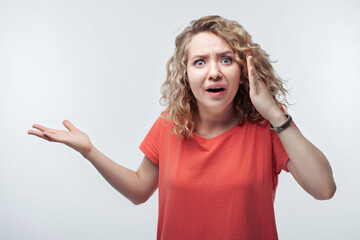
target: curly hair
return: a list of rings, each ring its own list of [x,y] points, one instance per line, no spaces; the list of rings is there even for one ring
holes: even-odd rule
[[[207,16],[191,22],[176,38],[174,55],[167,61],[167,77],[161,88],[162,96],[160,100],[161,104],[167,106],[166,110],[161,114],[165,118],[170,118],[174,123],[173,132],[180,137],[191,137],[193,132],[196,128],[196,124],[193,117],[197,110],[196,100],[190,88],[186,73],[188,57],[189,44],[193,36],[201,32],[211,32],[224,39],[230,45],[234,52],[236,61],[240,64],[241,68],[240,85],[234,99],[234,113],[240,126],[247,120],[254,122],[266,122],[253,105],[249,95],[249,84],[246,61],[246,54],[249,50],[253,57],[255,66],[259,75],[263,80],[278,106],[283,109],[286,108],[287,101],[286,96],[287,92],[282,81],[273,68],[268,54],[261,48],[259,44],[252,42],[251,37],[247,31],[238,23],[219,16]]]

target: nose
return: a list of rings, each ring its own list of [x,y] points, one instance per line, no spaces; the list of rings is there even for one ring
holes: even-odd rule
[[[218,65],[217,62],[211,62],[210,67],[209,65],[208,79],[211,80],[220,80],[222,77],[222,75]]]

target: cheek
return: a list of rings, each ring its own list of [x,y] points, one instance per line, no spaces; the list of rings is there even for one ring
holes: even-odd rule
[[[236,70],[232,71],[230,75],[228,75],[231,80],[230,82],[231,90],[231,94],[234,98],[239,88],[239,86],[241,83],[240,76],[241,78],[241,70],[239,69],[234,69]]]
[[[204,73],[201,71],[191,71],[191,69],[188,73],[188,78],[189,84],[191,88],[193,91],[197,88],[201,87],[203,83],[204,77]]]
[[[230,80],[232,85],[239,85],[240,81],[241,74],[241,70],[240,66],[239,66],[235,68],[230,71],[229,71],[228,75],[229,79]]]

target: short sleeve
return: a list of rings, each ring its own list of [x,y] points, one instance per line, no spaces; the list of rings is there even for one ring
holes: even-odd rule
[[[139,148],[145,155],[150,160],[154,163],[158,165],[159,165],[159,146],[161,130],[163,125],[163,118],[160,116],[153,125],[152,127],[142,142]]]
[[[273,159],[275,166],[275,170],[276,174],[278,174],[283,170],[287,172],[289,172],[289,171],[286,167],[287,162],[289,159],[289,158],[282,144],[280,139],[277,134],[277,133],[271,131],[273,148]]]

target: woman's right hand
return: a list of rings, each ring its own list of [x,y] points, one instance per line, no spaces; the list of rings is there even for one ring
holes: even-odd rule
[[[92,150],[93,146],[89,138],[85,133],[78,129],[68,120],[63,120],[63,124],[69,131],[60,130],[52,129],[46,127],[35,123],[32,127],[39,130],[28,130],[28,134],[36,136],[52,142],[57,142],[65,144],[70,147],[82,154],[84,157]]]

